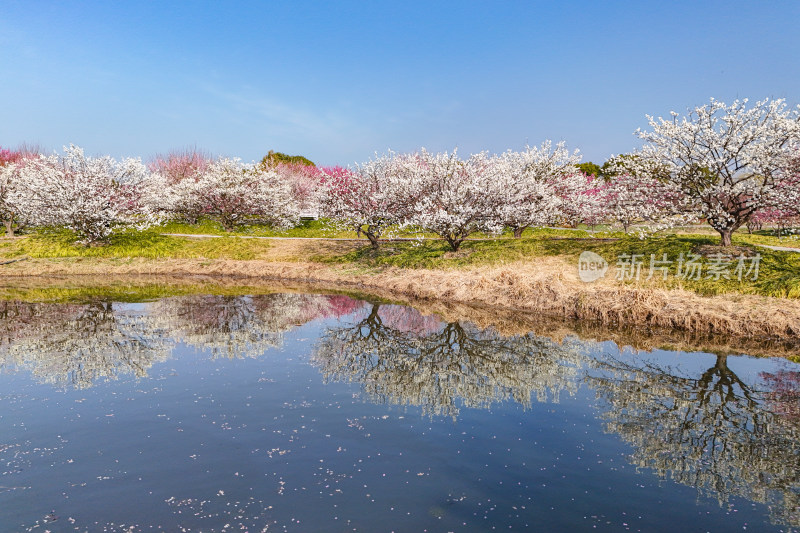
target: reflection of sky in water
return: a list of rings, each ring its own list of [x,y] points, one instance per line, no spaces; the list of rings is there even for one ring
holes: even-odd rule
[[[634,465],[650,448],[635,436],[651,429],[641,410],[670,423],[671,394],[693,400],[699,378],[720,362],[716,356],[665,352],[622,354],[610,343],[581,349],[551,345],[545,338],[509,338],[465,324],[450,330],[446,339],[459,341],[443,354],[439,337],[449,328],[398,306],[383,306],[377,340],[393,344],[390,351],[346,336],[369,334],[363,322],[373,308],[339,300],[333,304],[298,296],[270,301],[239,301],[226,324],[212,327],[216,312],[210,299],[115,306],[115,324],[94,324],[106,340],[98,345],[85,339],[81,360],[58,351],[66,340],[56,335],[38,349],[50,349],[57,363],[37,361],[34,351],[6,353],[0,382],[0,531],[143,531],[151,529],[205,531],[390,531],[585,530],[770,530],[770,517],[790,522],[798,513],[774,498],[777,480],[797,490],[798,462],[796,449],[784,443],[768,480],[750,494],[721,477],[732,497],[721,506],[715,496],[700,497],[690,482],[661,481],[652,468],[638,471]],[[747,387],[763,389],[762,373],[798,368],[786,362],[729,356],[725,366]],[[776,443],[796,435],[770,418],[763,398],[750,405],[732,398],[724,407],[752,423],[753,413],[772,424],[768,436]],[[116,346],[133,338],[137,356],[129,360],[145,372],[126,371],[124,354],[99,366],[91,361],[90,346]],[[737,452],[764,445],[757,428],[745,427],[737,433],[727,427],[725,437]],[[78,383],[45,374],[91,367],[109,370],[91,383]],[[46,325],[43,336],[75,321],[74,308]],[[228,351],[239,345],[261,352],[237,359]],[[682,448],[656,451],[673,462]],[[736,497],[743,494],[758,500],[760,490],[767,505]],[[435,402],[444,402],[449,408],[437,416]],[[520,402],[521,390],[532,395],[532,402]],[[519,353],[534,353],[532,366]],[[609,424],[622,424],[621,429],[607,434]],[[718,464],[720,472],[728,476],[732,469]],[[204,342],[219,348],[201,351]],[[159,308],[161,316],[142,315]]]

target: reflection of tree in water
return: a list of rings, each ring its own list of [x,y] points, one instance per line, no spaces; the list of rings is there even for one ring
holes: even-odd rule
[[[527,407],[534,392],[540,402],[550,398],[556,402],[562,389],[572,394],[576,387],[576,365],[580,358],[580,351],[576,345],[568,343],[560,344],[547,338],[532,335],[504,337],[489,329],[481,330],[467,322],[444,323],[433,317],[425,317],[412,308],[398,306],[373,304],[351,324],[327,329],[318,343],[312,356],[312,362],[322,370],[326,380],[360,382],[364,390],[373,400],[408,405],[420,405],[425,413],[457,416],[460,404],[467,407],[487,407],[496,402],[511,399]]]
[[[463,322],[446,323],[404,306],[365,304],[343,296],[274,294],[263,296],[191,296],[171,298],[146,305],[144,311],[105,302],[58,304],[0,303],[0,368],[29,370],[39,380],[64,386],[87,387],[97,380],[124,374],[145,375],[154,362],[167,359],[175,340],[210,349],[215,356],[230,357],[255,356],[280,343],[282,332],[314,319],[355,313],[345,321],[324,331],[311,358],[328,380],[356,381],[376,401],[421,406],[424,413],[456,416],[461,406],[486,407],[509,398],[527,407],[534,392],[539,401],[556,400],[561,391],[574,392],[580,366],[590,365],[584,379],[608,405],[603,415],[608,430],[616,433],[633,446],[632,462],[725,501],[734,496],[768,504],[773,521],[800,527],[800,372],[789,370],[761,374],[760,386],[746,383],[729,368],[726,356],[719,356],[709,368],[694,375],[655,363],[653,358],[599,355],[596,359],[584,358],[580,343],[560,343],[531,334],[507,336]]]
[[[341,315],[355,310],[362,304],[345,296],[332,296],[289,293],[252,296],[215,296],[211,295],[169,298],[158,301],[153,304],[151,313],[156,316],[168,334],[176,340],[201,349],[210,351],[214,357],[238,358],[243,357],[258,357],[271,348],[282,345],[284,332],[315,319]]]
[[[769,406],[775,413],[783,416],[787,422],[800,426],[800,372],[788,370],[780,370],[774,373],[762,373],[761,377],[768,386],[768,391],[766,397]]]
[[[0,317],[4,320],[0,340],[0,357],[4,367],[28,370],[41,381],[61,386],[88,387],[96,380],[131,373],[137,376],[144,376],[155,361],[165,360],[169,354],[169,347],[161,332],[154,330],[145,316],[140,313],[116,310],[110,302],[96,302],[88,304],[38,304],[14,302],[3,302],[0,306]]]
[[[344,296],[330,296],[291,294],[273,294],[265,296],[186,296],[167,299],[150,304],[142,311],[134,311],[129,307],[102,301],[83,304],[0,302],[0,368],[10,371],[17,369],[29,371],[40,381],[62,386],[89,387],[97,380],[127,374],[143,377],[154,363],[168,358],[177,339],[211,351],[215,356],[236,357],[260,355],[268,348],[280,345],[282,332],[314,319],[347,314],[359,308],[363,303]]]
[[[610,432],[617,433],[634,448],[631,460],[636,466],[652,469],[662,478],[669,477],[680,483],[697,488],[700,493],[717,497],[721,504],[734,495],[767,504],[773,521],[800,527],[800,427],[787,423],[784,416],[771,410],[763,392],[744,382],[728,366],[726,356],[717,356],[715,364],[697,376],[684,375],[678,370],[635,358],[628,361],[609,356],[596,359],[596,369],[587,376],[588,383],[608,405],[603,417]]]

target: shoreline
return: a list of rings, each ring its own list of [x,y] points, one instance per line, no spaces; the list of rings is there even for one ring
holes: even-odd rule
[[[532,314],[548,319],[584,322],[604,328],[632,328],[643,332],[655,332],[667,343],[670,338],[683,339],[687,337],[731,339],[733,345],[759,343],[800,343],[800,301],[780,298],[738,294],[703,296],[681,289],[666,289],[622,284],[609,279],[587,285],[578,280],[576,266],[559,257],[548,257],[529,262],[516,262],[502,265],[453,269],[405,269],[393,267],[369,270],[362,267],[297,261],[168,259],[164,260],[76,258],[66,259],[32,259],[0,267],[3,287],[11,290],[27,285],[62,286],[92,278],[97,285],[127,278],[168,278],[204,283],[241,281],[248,285],[291,284],[326,290],[363,293],[381,298],[406,301],[414,305],[482,307],[490,312]]]

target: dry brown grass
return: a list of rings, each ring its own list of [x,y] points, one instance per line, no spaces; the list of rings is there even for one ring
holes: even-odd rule
[[[300,241],[282,241],[271,260],[236,261],[232,260],[62,259],[54,260],[38,259],[1,266],[5,286],[39,279],[43,284],[61,282],[66,278],[102,276],[106,281],[111,276],[168,276],[173,279],[190,278],[193,283],[223,279],[246,280],[246,284],[283,282],[293,284],[309,284],[317,288],[361,291],[386,298],[407,300],[419,305],[463,304],[492,309],[490,313],[500,316],[498,310],[531,312],[540,316],[555,317],[574,321],[595,326],[636,327],[638,334],[645,330],[659,335],[659,342],[680,346],[694,338],[712,339],[722,347],[749,342],[778,341],[794,342],[800,338],[800,301],[748,295],[728,295],[704,297],[688,291],[628,286],[607,278],[589,286],[578,279],[575,265],[560,258],[540,258],[530,261],[494,266],[466,268],[457,271],[389,268],[373,271],[351,266],[336,266],[295,260],[302,253],[341,252],[340,247],[350,245],[345,242],[311,243]],[[731,345],[724,340],[731,337],[740,339]],[[502,321],[495,320],[492,325],[502,325]],[[281,257],[294,259],[282,262]],[[323,246],[336,247],[327,251]]]

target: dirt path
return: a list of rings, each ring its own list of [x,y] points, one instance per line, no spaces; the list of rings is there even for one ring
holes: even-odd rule
[[[350,238],[318,237],[287,237],[265,236],[228,235],[196,234],[166,233],[162,233],[161,235],[166,236],[188,238],[199,238],[203,239],[210,238],[215,238],[232,237],[244,239],[271,240],[303,240],[307,241],[311,240],[338,241],[348,241],[367,242],[366,239]],[[399,240],[415,240],[413,239],[396,239]]]
[[[758,245],[758,246],[769,249],[779,251],[784,251],[791,252],[800,253],[800,248],[784,247],[780,246],[766,245]]]

